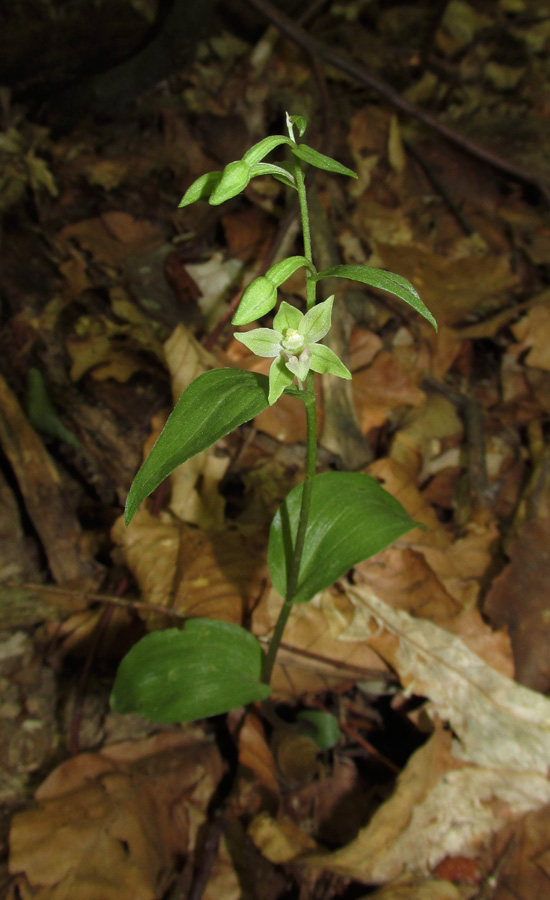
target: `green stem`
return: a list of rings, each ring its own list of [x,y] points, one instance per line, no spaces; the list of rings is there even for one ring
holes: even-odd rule
[[[269,684],[275,660],[282,638],[283,633],[293,605],[293,599],[296,593],[308,522],[312,496],[313,482],[316,470],[317,456],[317,425],[316,402],[314,393],[308,390],[303,397],[306,412],[307,434],[306,459],[306,475],[303,487],[301,507],[296,537],[287,577],[287,590],[283,605],[279,614],[264,662],[262,680]]]
[[[305,405],[307,434],[306,453],[306,473],[303,489],[298,525],[292,556],[287,574],[287,587],[283,605],[279,614],[264,662],[262,680],[269,684],[275,660],[292,607],[298,584],[301,563],[307,530],[317,459],[317,422],[316,403],[312,371],[306,377],[306,390],[302,398]],[[294,172],[299,200],[304,249],[304,255],[313,266],[311,234],[304,174],[297,160],[294,166]],[[316,304],[316,284],[310,273],[306,271],[306,295],[308,311]],[[291,126],[288,133],[294,139]]]
[[[308,208],[304,174],[299,163],[295,163],[294,171],[299,201],[303,237],[304,251],[304,255],[313,266],[312,247]],[[316,286],[315,282],[309,273],[306,273],[306,290],[307,312],[315,305],[316,299]]]

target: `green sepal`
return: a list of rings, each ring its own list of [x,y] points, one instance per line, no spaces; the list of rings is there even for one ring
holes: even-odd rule
[[[258,163],[275,148],[283,144],[288,145],[292,143],[288,137],[281,135],[272,135],[263,139],[249,149],[244,155],[242,159],[249,167]]]
[[[236,196],[246,188],[251,178],[250,168],[244,160],[239,160],[229,163],[223,170],[220,181],[211,194],[209,200],[209,204],[215,206],[220,204]]]
[[[322,154],[305,144],[299,144],[292,147],[292,152],[295,157],[317,168],[327,171],[355,178],[358,177],[356,173],[332,158]]]
[[[294,115],[289,117],[292,125],[296,126],[298,133],[299,137],[303,136],[306,130],[308,123],[306,118],[302,116],[298,115]]]
[[[222,172],[218,171],[212,171],[201,176],[190,185],[179,204],[179,208],[187,206],[201,199],[208,199],[222,178]]]
[[[281,343],[283,335],[273,329],[263,328],[258,328],[247,332],[235,333],[234,337],[249,349],[256,355],[264,358],[268,358],[278,356],[281,351]]]
[[[251,168],[251,177],[256,177],[264,175],[270,175],[286,185],[296,190],[297,188],[294,176],[288,172],[282,166],[274,164],[261,162],[253,165]]]
[[[186,722],[224,713],[252,702],[258,702],[267,698],[271,692],[269,686],[261,682],[262,663],[264,655],[256,638],[238,625],[216,620],[198,618],[187,620],[183,631],[174,629],[152,632],[140,640],[123,659],[119,667],[111,696],[111,707],[117,713],[137,713],[152,721],[168,723]]]
[[[279,333],[289,328],[297,330],[303,320],[304,316],[298,309],[285,301],[282,301],[276,314],[273,321],[273,326]]]
[[[303,317],[298,328],[299,334],[303,336],[307,344],[312,344],[322,339],[329,332],[331,325],[332,308],[334,300],[334,294],[326,300],[313,306]]]
[[[319,344],[314,344],[310,346],[311,355],[309,369],[322,375],[329,374],[349,380],[353,377],[350,372],[335,353],[331,349],[325,345]]]
[[[286,366],[286,362],[284,357],[277,357],[273,362],[270,368],[269,377],[269,405],[273,405],[279,398],[286,388],[290,386],[294,380],[294,375]]]
[[[430,322],[437,332],[437,324],[435,319],[422,301],[413,285],[404,278],[388,271],[368,266],[352,265],[339,265],[318,273],[314,276],[316,281],[332,277],[338,277],[347,278],[391,293],[412,307],[421,315]]]
[[[232,324],[236,326],[245,325],[257,320],[273,309],[276,304],[277,298],[277,293],[276,286],[265,276],[259,276],[250,283],[244,291],[238,307],[232,320]]]
[[[356,564],[378,553],[398,538],[418,525],[395,498],[382,488],[374,478],[363,473],[341,472],[327,472],[314,477],[310,511],[296,593],[291,600],[296,603],[308,602],[317,593],[330,586]],[[268,551],[268,567],[273,586],[284,598],[287,588],[287,573],[293,553],[300,513],[303,488],[301,483],[289,493],[273,519],[270,531]]]
[[[126,503],[125,520],[128,526],[142,501],[169,475],[179,466],[193,456],[206,449],[240,425],[252,419],[268,407],[268,377],[262,374],[227,368],[210,370],[198,376],[181,395],[151,451],[133,481]]]
[[[315,269],[307,258],[303,256],[292,256],[279,261],[266,272],[266,277],[274,284],[278,287],[283,283],[301,267],[306,267],[311,275],[315,275]]]

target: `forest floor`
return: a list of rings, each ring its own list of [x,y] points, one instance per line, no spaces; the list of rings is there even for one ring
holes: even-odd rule
[[[233,16],[221,14],[190,65],[117,117],[85,118],[68,133],[54,135],[3,96],[0,205],[3,214],[0,329],[0,839],[3,893],[12,900],[109,900],[200,899],[530,900],[550,895],[550,549],[550,17],[544,0],[392,4],[330,2],[312,6],[306,33],[318,41],[313,55],[266,20],[262,31],[239,27]],[[242,623],[266,643],[282,602],[267,579],[266,540],[273,512],[303,474],[305,427],[302,404],[288,397],[185,465],[152,496],[126,530],[121,516],[130,483],[180,393],[198,373],[219,365],[266,371],[233,336],[230,319],[244,285],[283,255],[302,252],[296,241],[297,213],[283,184],[261,177],[228,205],[176,208],[192,180],[237,158],[264,135],[283,131],[285,111],[308,118],[307,143],[357,171],[357,181],[320,172],[311,177],[314,250],[321,266],[364,262],[409,278],[439,323],[438,332],[407,307],[378,291],[337,284],[338,328],[333,344],[354,375],[348,392],[319,377],[321,469],[364,470],[380,480],[426,530],[414,530],[292,614],[274,676],[274,702],[201,722],[166,727],[109,710],[109,695],[121,656],[148,630],[181,625],[191,615]],[[333,749],[321,750],[294,718],[301,709],[330,711],[339,721],[340,737]],[[305,287],[296,275],[280,295],[299,303]]]

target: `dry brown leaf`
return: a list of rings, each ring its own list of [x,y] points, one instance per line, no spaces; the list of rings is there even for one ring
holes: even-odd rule
[[[282,816],[275,821],[269,814],[264,812],[255,817],[249,827],[249,834],[255,845],[267,859],[276,864],[285,863],[297,858],[305,852],[316,849],[315,841],[311,838],[288,816]]]
[[[271,682],[274,696],[279,699],[291,699],[328,690],[340,690],[358,680],[371,678],[374,674],[387,673],[387,668],[378,655],[362,640],[345,644],[339,638],[351,621],[353,609],[346,597],[336,591],[326,591],[310,602],[295,606],[285,630],[283,645],[279,651]],[[283,600],[272,588],[264,596],[254,612],[252,630],[259,638],[267,638],[275,624]]]
[[[379,480],[386,489],[400,501],[412,518],[428,527],[425,532],[415,529],[400,538],[393,547],[409,547],[424,556],[427,563],[446,591],[464,608],[472,607],[478,599],[481,582],[493,560],[491,551],[498,536],[497,524],[491,520],[484,523],[472,522],[467,526],[462,537],[457,539],[453,533],[439,522],[434,510],[430,507],[405,468],[392,458],[384,458],[376,461],[367,468],[368,473]],[[362,570],[376,565],[376,561],[369,560],[357,567]]]
[[[328,856],[308,859],[308,864],[320,866],[366,881],[380,883],[400,876],[403,872],[424,873],[446,857],[468,856],[476,852],[494,831],[523,814],[549,802],[548,761],[550,750],[550,701],[508,679],[483,662],[462,641],[432,623],[391,608],[368,589],[348,588],[346,592],[357,608],[355,618],[342,639],[365,637],[397,672],[407,690],[430,699],[427,709],[436,720],[436,733],[411,759],[399,778],[395,792],[351,844]],[[452,734],[437,726],[438,721],[449,722]]]
[[[425,395],[389,352],[381,350],[368,368],[356,373],[353,379],[353,391],[362,430],[366,433],[372,428],[382,425],[387,419],[390,412],[398,406],[404,405],[420,407],[425,399]]]
[[[509,259],[504,255],[471,256],[458,259],[449,259],[418,245],[394,246],[387,243],[376,243],[377,259],[369,264],[378,265],[391,271],[399,271],[400,275],[411,281],[440,325],[453,325],[477,309],[490,303],[495,308],[502,304],[502,296],[518,285],[518,275],[512,271]]]
[[[422,482],[437,470],[437,464],[443,453],[445,457],[445,465],[451,465],[448,450],[453,447],[455,454],[451,461],[455,466],[459,464],[459,448],[464,428],[454,405],[440,394],[429,394],[422,408],[412,410],[408,413],[391,444],[390,455],[405,468],[413,479]]]
[[[15,395],[0,374],[0,445],[12,468],[24,501],[26,510],[41,541],[53,577],[59,583],[87,579],[92,583],[98,572],[97,567],[86,550],[79,521],[67,504],[66,493],[58,473],[40,438],[28,422]]]
[[[505,844],[503,852],[497,862],[495,881],[492,898],[496,900],[531,900],[548,896],[550,892],[550,851],[549,844],[550,822],[550,805],[529,814],[513,829],[505,829],[502,836],[497,836],[495,843]]]
[[[250,711],[246,715],[243,723],[238,732],[238,752],[240,765],[253,772],[263,789],[277,799],[279,796],[279,790],[276,767],[271,750],[268,745],[262,721],[254,712]]]
[[[468,900],[477,894],[478,889],[468,885],[457,885],[441,879],[425,879],[407,875],[368,895],[368,900]],[[366,896],[358,900],[367,900]]]
[[[142,253],[162,243],[164,238],[162,229],[144,220],[137,220],[124,211],[110,211],[96,218],[81,221],[63,228],[59,236],[66,241],[74,240],[100,263],[116,267],[121,266],[130,253]]]
[[[512,328],[513,334],[519,343],[518,352],[522,352],[529,348],[525,361],[528,366],[550,371],[550,302],[534,305]]]
[[[550,586],[550,559],[549,548],[550,518],[543,518],[525,522],[509,549],[510,563],[493,582],[484,603],[484,612],[496,627],[507,627],[510,632],[518,679],[522,684],[545,693],[550,687],[550,666],[549,649],[550,627],[548,601]]]
[[[37,793],[37,807],[17,815],[13,821],[10,836],[10,872],[18,877],[20,894],[27,897],[32,885],[32,896],[42,900],[64,900],[77,897],[83,900],[155,900],[170,883],[177,856],[193,849],[198,829],[204,822],[206,806],[222,774],[221,760],[213,744],[195,731],[187,734],[167,733],[145,741],[110,747],[97,754],[84,754],[65,763],[52,773]]]
[[[429,698],[431,703],[428,709],[442,720],[449,722],[458,740],[454,747],[455,757],[484,766],[494,766],[512,771],[540,773],[545,785],[550,751],[550,700],[514,682],[488,665],[460,639],[429,621],[416,618],[401,610],[393,609],[368,589],[348,587],[345,592],[356,607],[356,615],[344,638],[368,640],[397,672],[406,690]]]
[[[238,532],[229,530],[209,534],[176,522],[164,513],[157,519],[145,510],[140,510],[126,529],[121,517],[113,528],[113,540],[122,545],[127,564],[137,580],[144,600],[152,605],[168,607],[185,615],[216,618],[241,624],[244,612],[252,607],[261,593],[266,576],[264,555],[259,551],[253,553],[253,545]]]

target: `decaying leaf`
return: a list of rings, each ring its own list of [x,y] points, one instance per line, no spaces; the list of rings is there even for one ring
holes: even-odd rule
[[[399,778],[395,792],[350,845],[328,856],[311,858],[310,862],[367,881],[382,883],[407,872],[425,873],[447,856],[474,854],[496,827],[550,801],[548,762],[550,755],[550,701],[517,684],[484,663],[462,641],[427,620],[414,618],[404,611],[392,609],[369,590],[350,587],[345,591],[356,607],[356,615],[347,635],[355,641],[362,635],[398,673],[406,689],[429,699],[427,710],[435,720],[437,729],[426,745],[414,754]],[[442,721],[450,724],[452,734],[437,724]]]
[[[16,877],[20,896],[48,900],[63,900],[76,897],[86,900],[121,900],[153,900],[163,894],[170,882],[177,856],[189,852],[193,848],[198,829],[204,821],[206,806],[222,772],[221,760],[213,744],[199,733],[162,733],[148,740],[112,746],[101,751],[75,757],[54,770],[36,794],[37,807],[15,816],[10,835],[10,872]]]

